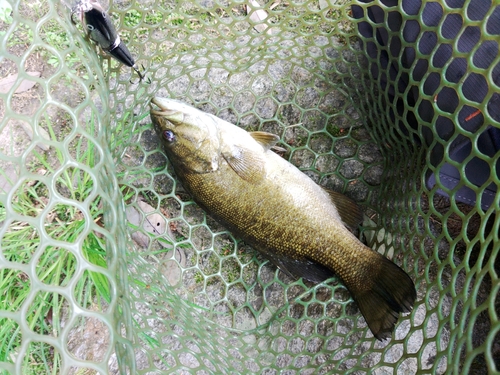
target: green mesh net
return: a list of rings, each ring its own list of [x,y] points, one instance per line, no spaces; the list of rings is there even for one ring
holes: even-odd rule
[[[7,374],[67,373],[72,374],[229,374],[244,373],[279,374],[494,373],[500,371],[499,226],[499,152],[489,154],[482,149],[484,133],[500,126],[498,107],[499,29],[486,21],[498,18],[499,6],[487,1],[396,2],[312,1],[117,1],[102,3],[147,79],[139,83],[134,71],[116,62],[85,38],[82,25],[70,23],[72,2],[0,0],[0,373]],[[417,285],[418,297],[412,313],[399,319],[391,340],[376,341],[344,286],[335,278],[319,284],[289,278],[210,218],[190,198],[177,181],[151,126],[148,103],[155,94],[181,100],[249,130],[264,130],[280,136],[283,155],[321,185],[342,192],[361,204],[366,215],[359,237],[407,271]],[[478,78],[477,92],[486,88],[480,99],[461,88],[470,77]],[[459,78],[448,75],[454,60],[465,65]],[[472,172],[486,164],[490,171],[479,183]],[[460,37],[473,30],[470,48],[461,50]],[[483,47],[498,51],[491,61],[479,58]],[[469,148],[463,159],[454,158],[457,143]],[[448,183],[447,167],[458,173],[455,184]],[[444,45],[450,51],[446,62],[437,61]],[[447,25],[456,16],[462,21]],[[441,32],[453,29],[454,37]]]

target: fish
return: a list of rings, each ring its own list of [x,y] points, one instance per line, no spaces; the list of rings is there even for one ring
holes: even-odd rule
[[[218,222],[261,253],[285,273],[294,277],[302,277],[313,282],[321,282],[336,275],[347,288],[375,337],[380,340],[389,338],[401,313],[406,313],[412,310],[416,297],[415,285],[409,275],[392,261],[363,244],[350,230],[358,226],[362,217],[362,211],[356,203],[344,195],[321,187],[297,168],[272,150],[280,139],[277,135],[260,131],[248,132],[235,125],[174,99],[155,97],[150,101],[150,116],[157,135],[178,179],[196,203]]]

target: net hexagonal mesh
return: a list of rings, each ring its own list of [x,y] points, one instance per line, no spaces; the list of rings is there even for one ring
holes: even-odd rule
[[[103,5],[147,80],[139,82],[135,73],[103,53],[70,18],[72,3],[10,1],[0,1],[1,62],[0,105],[0,249],[0,368],[4,374],[58,373],[201,374],[218,373],[307,374],[338,373],[493,373],[500,370],[499,230],[500,68],[500,6],[488,1],[271,1],[114,1]],[[417,286],[417,301],[412,312],[400,318],[391,339],[377,342],[343,284],[334,278],[319,284],[289,278],[210,218],[194,203],[178,182],[151,126],[148,104],[154,94],[181,100],[249,130],[262,130],[279,135],[282,155],[321,185],[346,194],[361,204],[366,216],[358,236],[407,271]]]

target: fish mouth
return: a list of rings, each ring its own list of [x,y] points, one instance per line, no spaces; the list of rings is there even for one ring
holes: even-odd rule
[[[182,123],[184,119],[184,115],[183,113],[173,109],[169,109],[161,99],[162,98],[153,97],[150,102],[149,107],[150,105],[150,112],[152,115],[164,117],[171,122],[176,123]]]

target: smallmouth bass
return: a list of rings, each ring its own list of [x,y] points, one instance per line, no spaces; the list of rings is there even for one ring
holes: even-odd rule
[[[324,189],[290,163],[270,150],[280,139],[275,135],[263,132],[248,132],[223,120],[175,100],[156,97],[152,101],[150,115],[156,131],[178,178],[197,204],[234,234],[262,253],[284,272],[295,277],[299,276],[315,282],[323,281],[334,275],[338,276],[352,295],[372,332],[377,339],[382,340],[389,337],[401,312],[411,312],[416,296],[416,291],[412,280],[402,269],[380,254],[372,250],[359,241],[345,226],[356,227],[361,220],[361,211],[353,201],[341,194]]]

